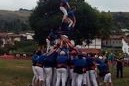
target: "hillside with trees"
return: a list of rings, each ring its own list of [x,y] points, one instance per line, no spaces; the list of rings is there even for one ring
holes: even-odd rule
[[[24,31],[32,30],[30,27],[29,22],[28,20],[32,12],[32,11],[26,9],[22,9],[22,8],[17,11],[14,11],[0,10],[0,31],[5,32],[11,32],[9,31],[13,32],[17,32]],[[129,12],[109,12],[109,13],[112,17],[112,24],[111,28],[116,30],[120,30],[121,28],[125,28],[129,29]],[[58,23],[57,24],[57,25],[60,23],[52,21],[51,20],[52,24]],[[103,12],[102,13],[101,15],[105,15],[107,13]],[[84,16],[87,17],[88,20],[88,16]],[[103,33],[102,29],[101,32],[102,33]],[[38,21],[40,21],[39,19]],[[60,16],[60,13],[59,14]]]
[[[119,30],[120,29],[126,28],[129,29],[129,12],[111,12],[113,20],[113,27],[112,25],[113,29]]]
[[[12,11],[0,10],[0,31],[5,32],[10,32],[8,31],[17,32],[30,30],[30,28],[29,24],[28,19],[30,15],[31,11],[23,9],[19,9],[19,11]]]

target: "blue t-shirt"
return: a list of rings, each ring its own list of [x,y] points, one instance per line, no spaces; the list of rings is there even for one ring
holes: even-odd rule
[[[68,0],[61,0],[61,6],[63,6],[63,7],[67,5],[66,3],[68,3]]]
[[[68,56],[69,49],[65,47],[60,48],[60,51],[58,53],[57,59],[57,63],[62,64],[66,64],[67,63],[69,59],[69,54]],[[58,54],[62,51],[66,52],[65,53],[65,55],[62,55]]]
[[[84,72],[83,69],[84,68],[85,68],[86,61],[87,60],[83,59],[83,57],[78,57],[74,59],[74,72],[80,74],[82,74]]]
[[[64,51],[68,56],[69,48],[63,47],[59,49],[61,50],[59,51]]]
[[[77,57],[75,56],[70,56],[69,61],[70,65],[74,65],[74,59]]]
[[[86,61],[85,59],[81,58],[75,58],[73,61],[75,67],[85,67]]]
[[[102,63],[98,65],[99,72],[105,74],[109,71],[109,69],[108,64]]]
[[[44,61],[46,57],[45,55],[38,55],[37,62],[38,63],[43,65]]]
[[[97,64],[101,64],[105,62],[101,59],[97,58],[96,57],[95,61]]]
[[[75,17],[74,11],[73,10],[69,10],[71,11],[68,11],[68,17],[71,18]]]
[[[56,62],[57,56],[58,55],[57,52],[52,53],[51,55],[47,56],[46,57],[44,60],[44,67],[55,67],[56,66]]]
[[[66,3],[70,0],[60,0],[63,1],[65,3]]]
[[[67,64],[68,60],[68,55],[58,55],[57,58],[57,63],[60,64]]]
[[[32,57],[32,65],[35,66],[36,66],[37,61],[38,59],[38,55],[34,54]]]
[[[86,66],[87,70],[92,70],[93,68],[94,65],[95,67],[94,62],[95,60],[91,57],[87,57],[86,60]]]
[[[94,60],[92,57],[87,57],[86,61],[88,66],[92,66],[94,63],[93,64]]]
[[[56,32],[52,31],[49,33],[50,39],[52,41],[54,40],[57,39],[57,35]]]

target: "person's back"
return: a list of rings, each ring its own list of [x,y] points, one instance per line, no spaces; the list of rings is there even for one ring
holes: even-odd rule
[[[119,59],[118,58],[116,67],[119,68],[119,67],[123,67],[123,63],[121,59]]]
[[[86,60],[82,57],[84,56],[80,55],[78,57],[74,59],[74,74],[76,74],[76,82],[77,86],[81,86],[83,81],[84,67],[85,69]]]
[[[68,61],[69,59],[68,52],[67,48],[61,48],[61,50],[58,55],[56,60],[57,64],[57,67],[67,67]]]
[[[105,72],[104,80],[105,86],[112,86],[112,83],[111,74],[109,70],[108,61],[106,59],[105,64],[105,66],[104,71],[105,69],[104,73]]]
[[[66,84],[67,77],[67,73],[68,59],[68,54],[67,51],[68,53],[67,48],[65,53],[65,49],[61,49],[61,50],[58,54],[56,61],[57,61],[57,66],[56,70],[57,76],[56,86],[60,86],[60,81],[62,81],[62,86],[65,86]]]
[[[116,62],[116,68],[117,70],[116,77],[119,78],[119,74],[122,79],[123,75],[123,59],[121,58],[119,59],[117,59]]]
[[[57,52],[54,52],[50,55],[46,56],[46,58],[44,60],[44,67],[55,67],[56,65]]]
[[[35,66],[36,66],[37,61],[38,57],[38,55],[34,54],[32,57],[32,65]]]
[[[44,80],[44,78],[43,74],[44,76],[43,71],[43,65],[45,57],[45,55],[43,55],[41,50],[36,53],[37,55],[37,60],[35,68],[36,72],[36,73],[38,76],[37,77],[39,81],[38,84],[40,86],[43,84]]]
[[[74,67],[74,72],[79,74],[83,74],[83,69],[85,68],[86,60],[84,59],[83,58],[80,54],[76,59],[75,57],[73,61]]]
[[[88,56],[86,60],[87,64],[87,70],[92,70],[93,69],[94,71],[95,64],[94,63],[94,59],[93,58]]]

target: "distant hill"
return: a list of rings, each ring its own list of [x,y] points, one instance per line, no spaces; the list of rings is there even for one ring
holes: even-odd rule
[[[121,29],[125,28],[129,29],[129,12],[111,12],[113,20],[113,28],[116,29]]]
[[[30,15],[32,12],[31,10],[24,9],[20,8],[18,11],[14,11],[0,10],[0,31],[6,31],[4,32],[10,31],[15,32],[26,31],[31,30],[29,24],[28,19]],[[113,29],[118,30],[122,29],[120,28],[125,28],[129,29],[129,12],[110,12],[113,18]]]
[[[28,30],[30,29],[29,25],[28,20],[29,17],[32,12],[32,11],[21,9],[18,11],[12,11],[0,10],[0,31],[15,31],[13,32],[17,31],[15,32],[19,31],[23,31]]]

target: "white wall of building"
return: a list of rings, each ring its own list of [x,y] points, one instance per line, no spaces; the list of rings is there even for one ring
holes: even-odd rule
[[[20,37],[16,37],[15,39],[14,37],[14,41],[16,41],[20,42],[21,40],[21,38]]]
[[[83,40],[82,45],[82,46],[77,45],[79,46],[76,47],[83,48],[90,48],[101,49],[102,44],[101,46],[102,42],[102,40],[97,38],[95,39],[93,39],[91,44],[89,46],[87,45],[86,44]]]
[[[27,35],[26,38],[27,36],[27,40],[33,40],[33,36],[31,35]]]
[[[89,47],[90,48],[102,49],[101,48],[101,39],[95,38],[97,39],[92,40],[92,42]],[[88,47],[88,46],[87,45],[87,47]]]

